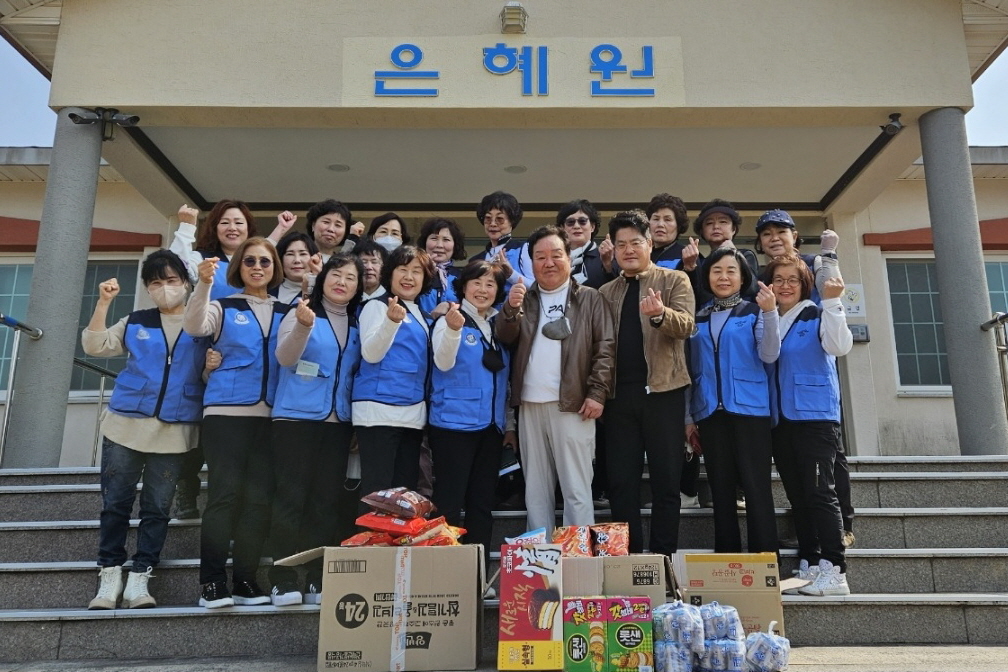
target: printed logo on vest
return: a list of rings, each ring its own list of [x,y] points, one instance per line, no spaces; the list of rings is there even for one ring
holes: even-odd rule
[[[246,315],[242,313],[237,313],[234,319],[234,323],[240,325],[244,325],[249,323],[249,319]]]
[[[471,333],[466,335],[465,340],[466,344],[472,346],[477,344],[477,339],[475,335]]]
[[[409,315],[407,315],[403,318],[403,322],[407,324],[413,323]]]
[[[146,330],[141,328],[137,332],[137,339],[142,340],[146,340],[150,338],[150,333]]]

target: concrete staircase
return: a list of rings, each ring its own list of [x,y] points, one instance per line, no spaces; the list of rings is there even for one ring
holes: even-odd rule
[[[150,610],[85,611],[97,585],[95,561],[100,497],[96,468],[0,472],[0,661],[313,655],[317,641],[318,607],[242,607],[209,612],[195,606],[198,594],[199,521],[174,521],[151,589],[160,606]],[[1008,629],[1008,457],[900,458],[851,458],[856,544],[847,557],[852,596],[841,598],[784,597],[786,625],[794,645],[875,645],[885,643],[1006,644]],[[680,546],[685,549],[708,550],[712,536],[711,509],[682,511]],[[525,530],[524,511],[497,511],[494,543]],[[496,642],[497,602],[487,601],[484,622],[484,662],[493,660]],[[774,482],[780,536],[793,536],[787,505],[779,482]],[[783,551],[782,572],[786,577],[796,564],[794,552]],[[500,556],[490,548],[492,565]],[[608,519],[608,511],[600,510],[599,520]],[[651,511],[644,509],[645,527]]]

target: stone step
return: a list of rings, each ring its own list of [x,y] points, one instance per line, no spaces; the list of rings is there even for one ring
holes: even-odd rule
[[[1008,592],[1008,549],[850,549],[847,555],[849,584],[853,593],[973,593]],[[0,592],[0,609],[77,609],[85,607],[95,593],[97,585],[97,570],[94,561],[0,563],[4,591]],[[198,558],[165,561],[153,572],[149,590],[161,606],[193,606],[198,598]],[[789,548],[781,553],[781,577],[789,577],[797,566],[797,552]],[[499,564],[499,551],[490,551],[488,574],[492,577]],[[259,575],[260,585],[267,590],[269,586],[266,559]],[[698,549],[694,552],[713,552],[708,549]]]
[[[1008,473],[976,472],[856,472],[851,474],[852,500],[855,509],[879,507],[885,508],[942,507],[1008,507]],[[96,517],[101,510],[100,486],[96,484],[0,485],[0,507],[5,521],[72,520]],[[775,476],[773,482],[775,504],[783,509],[789,505],[779,478]],[[642,489],[642,506],[646,506],[651,498],[646,476]],[[199,498],[200,508],[205,505],[205,486]],[[135,501],[133,514],[137,516],[139,503]],[[701,475],[701,485],[706,482],[705,475]]]
[[[161,607],[153,609],[94,612],[83,610],[0,610],[0,660],[15,662],[50,660],[206,658],[241,656],[311,656],[317,648],[319,606],[237,607],[210,611],[196,607]],[[946,644],[1003,645],[1008,625],[1008,593],[970,594],[947,593],[928,595],[866,594],[837,598],[783,597],[785,622],[793,646],[908,644]],[[495,600],[485,603],[481,628],[484,665],[495,657],[498,605]]]
[[[858,511],[854,525],[858,547],[882,549],[917,548],[978,548],[1003,546],[1008,538],[1008,507],[955,508],[866,508]],[[97,551],[98,524],[96,520],[63,521],[0,522],[0,562],[92,561]],[[680,548],[709,548],[713,543],[712,509],[681,510],[679,544]],[[174,521],[169,522],[169,530],[162,559],[182,559],[198,557],[200,521]],[[506,537],[517,536],[526,530],[525,511],[497,511],[491,547],[500,547]],[[789,509],[776,509],[779,536],[786,539],[794,536]],[[126,549],[134,549],[137,520],[132,520]],[[645,538],[649,530],[650,509],[642,509]],[[609,510],[598,510],[595,515],[599,522],[610,520]],[[744,512],[738,512],[743,541],[746,537]],[[559,524],[562,515],[557,511]]]

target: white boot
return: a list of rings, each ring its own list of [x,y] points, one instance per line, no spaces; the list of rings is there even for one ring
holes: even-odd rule
[[[118,601],[123,592],[122,567],[117,566],[99,568],[99,587],[96,597],[89,603],[88,610],[100,610],[115,609]]]
[[[127,584],[123,593],[122,608],[149,608],[157,606],[154,598],[149,594],[147,585],[152,573],[152,568],[148,567],[146,571],[142,572],[131,571],[128,576]]]

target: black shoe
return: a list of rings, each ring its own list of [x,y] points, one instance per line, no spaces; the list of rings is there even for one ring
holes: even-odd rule
[[[207,608],[217,608],[234,606],[235,602],[224,581],[206,583],[202,585],[201,594],[198,605]]]
[[[283,606],[298,605],[302,604],[303,599],[302,594],[297,588],[295,583],[290,581],[286,581],[273,586],[271,592],[271,600],[274,606]]]
[[[267,604],[271,603],[271,598],[263,592],[255,581],[235,581],[233,587],[234,605],[249,606]]]

